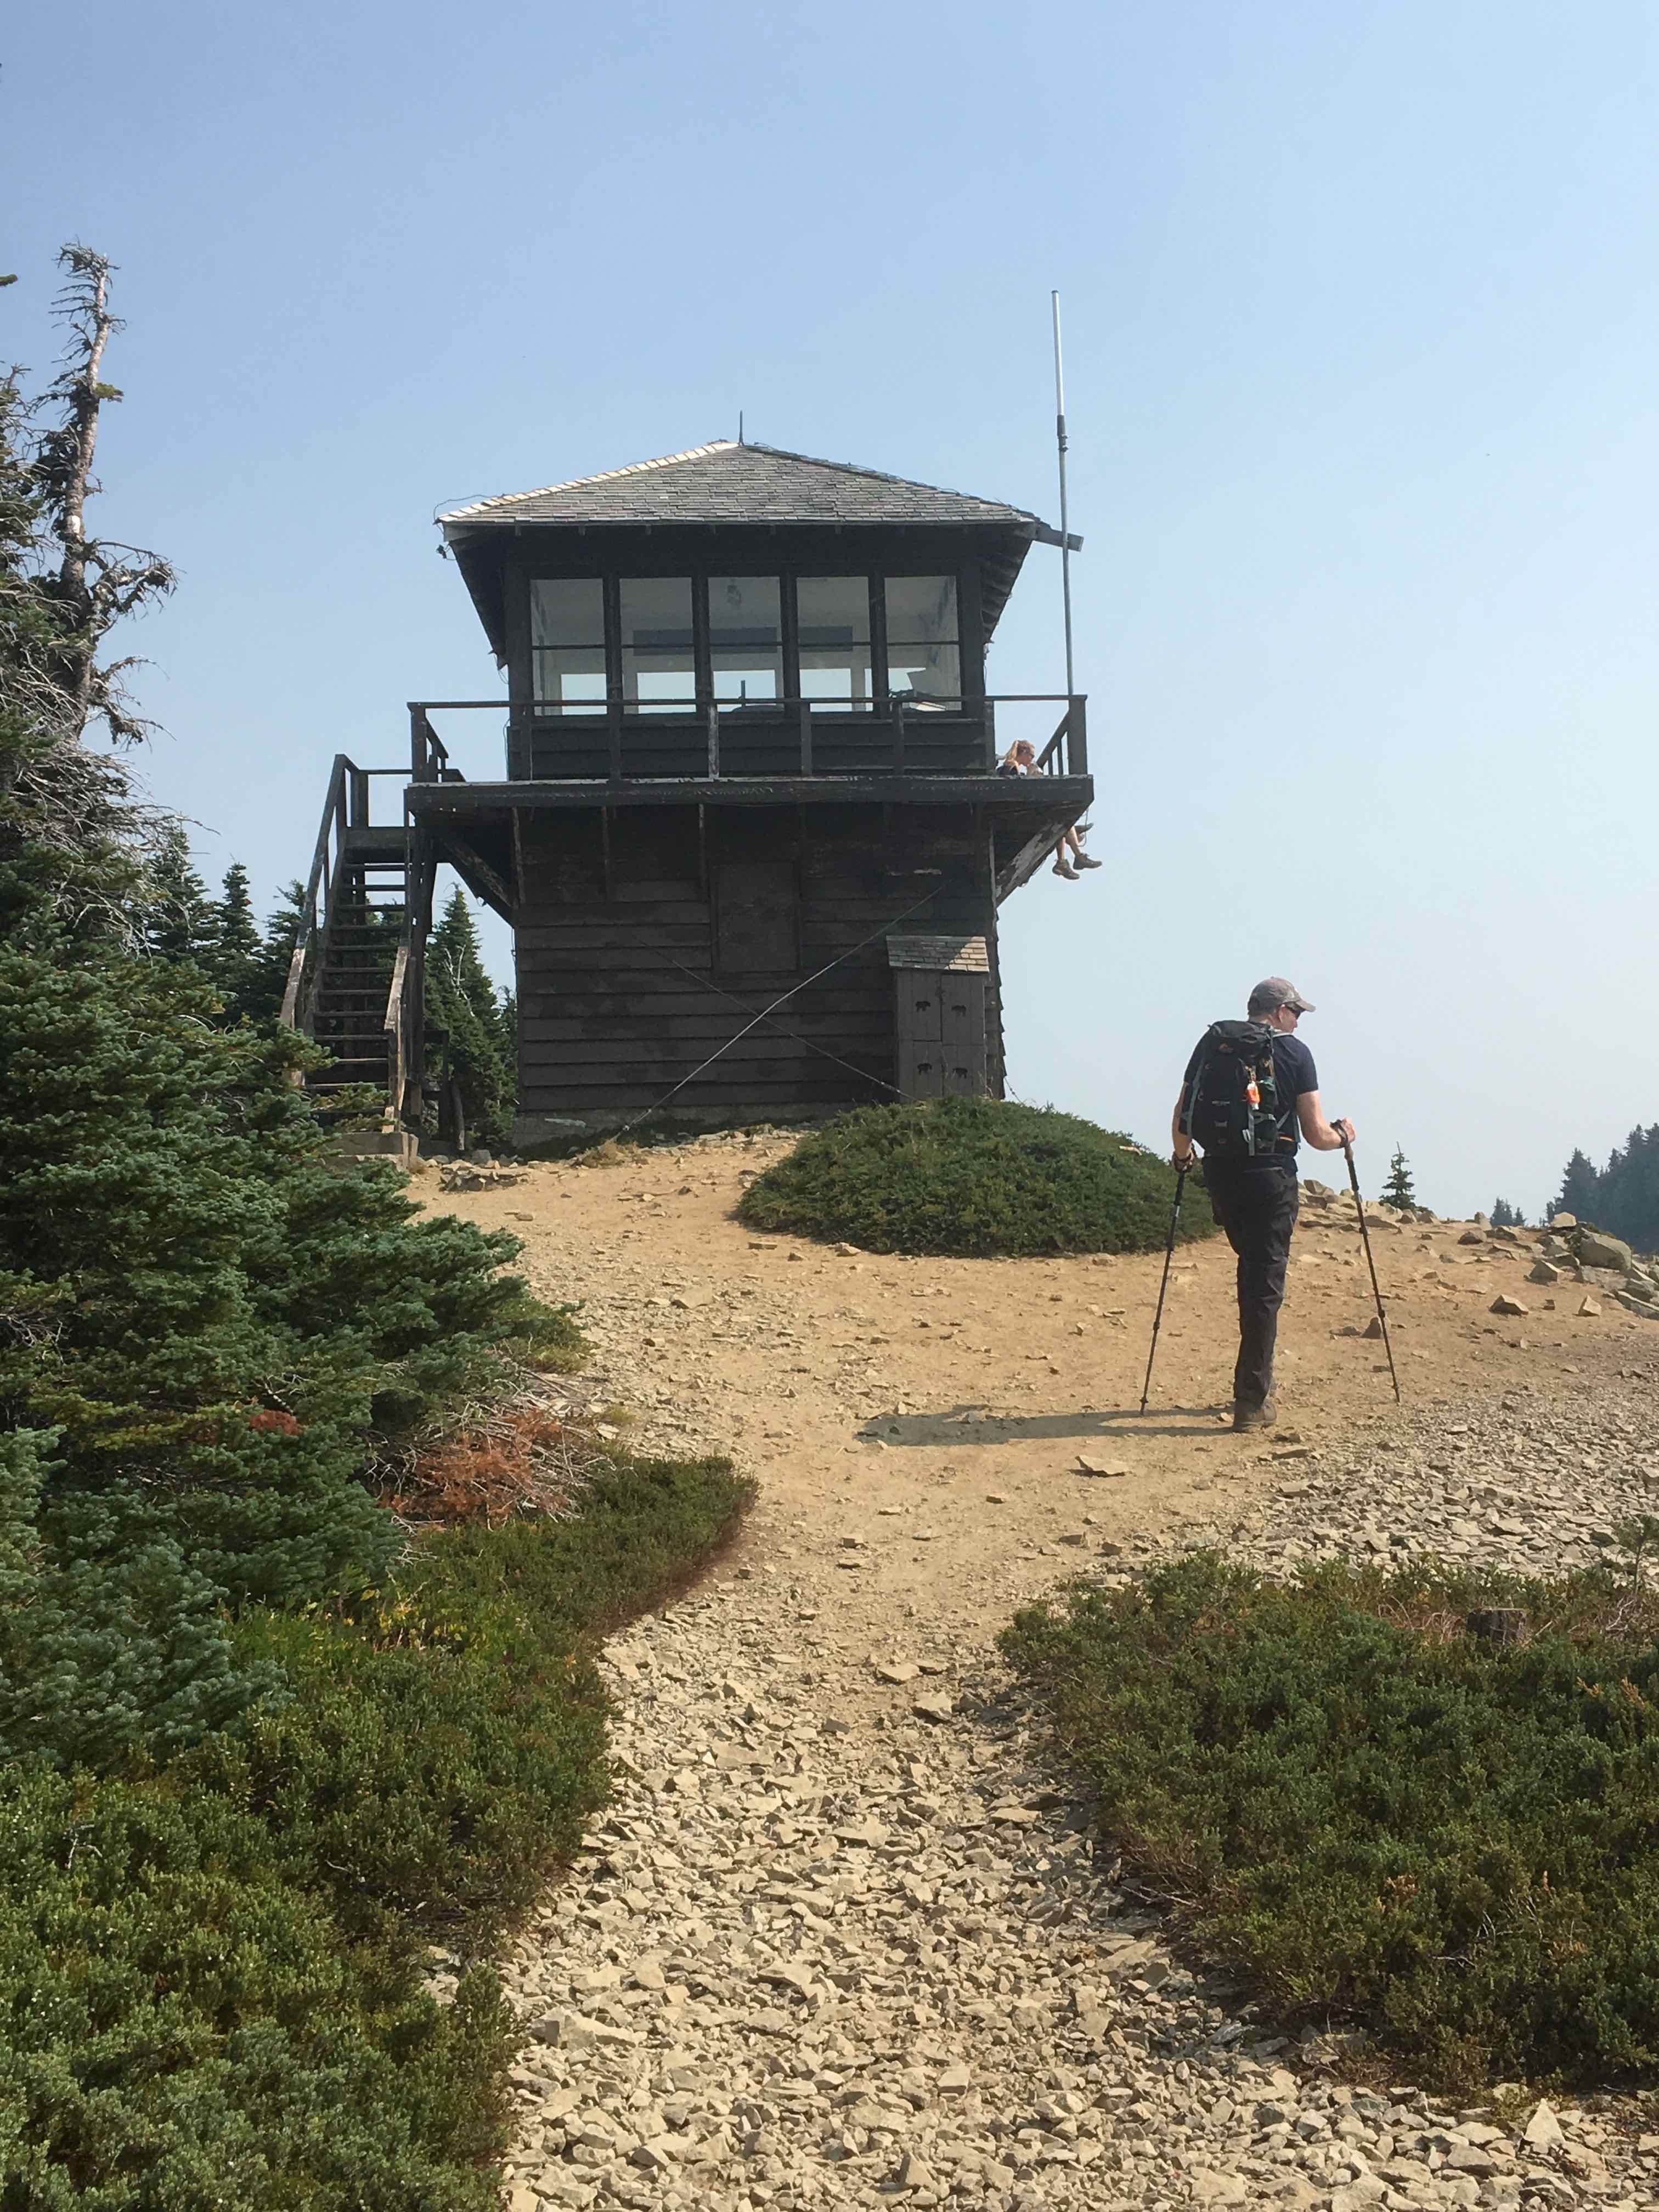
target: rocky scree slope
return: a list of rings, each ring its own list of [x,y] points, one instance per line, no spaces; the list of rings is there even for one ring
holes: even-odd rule
[[[1158,1920],[1116,1889],[1085,1818],[1036,1761],[998,1662],[968,1643],[927,1672],[901,1647],[853,1668],[807,1640],[791,1587],[762,1570],[742,1570],[611,1648],[621,1776],[613,1808],[509,1963],[526,2041],[514,2076],[519,2119],[509,2178],[511,2208],[982,2204],[992,2211],[1264,2204],[1321,2212],[1470,2205],[1642,2209],[1659,2203],[1659,2119],[1624,2099],[1518,2113],[1445,2110],[1406,2084],[1374,2093],[1344,2082],[1340,2036],[1286,2045],[1232,1989],[1197,1979],[1161,1944]],[[1104,1548],[1095,1571],[1119,1577],[1179,1551],[1218,1543],[1268,1573],[1290,1573],[1302,1559],[1428,1551],[1533,1571],[1589,1562],[1659,1489],[1659,1423],[1638,1376],[1628,1397],[1593,1407],[1514,1391],[1499,1402],[1424,1407],[1327,1452],[1269,1437],[1285,1479],[1248,1508]]]

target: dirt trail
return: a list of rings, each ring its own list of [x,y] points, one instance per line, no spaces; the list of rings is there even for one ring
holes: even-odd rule
[[[1416,1545],[1545,1565],[1589,1558],[1659,1476],[1650,1407],[1659,1328],[1613,1305],[1580,1318],[1578,1286],[1526,1284],[1531,1253],[1441,1224],[1376,1233],[1408,1408],[1399,1417],[1364,1328],[1370,1297],[1350,1205],[1307,1207],[1279,1350],[1282,1426],[1237,1438],[1219,1420],[1233,1352],[1231,1259],[1218,1238],[1181,1255],[1149,1416],[1135,1417],[1160,1258],[1024,1262],[905,1261],[749,1234],[732,1215],[744,1182],[789,1140],[713,1139],[600,1166],[543,1166],[497,1190],[428,1194],[431,1203],[522,1236],[527,1276],[550,1298],[580,1300],[596,1355],[572,1395],[623,1407],[637,1449],[726,1451],[763,1486],[740,1551],[689,1598],[611,1644],[617,1793],[578,1859],[501,1961],[521,2034],[507,2177],[508,2212],[808,2212],[902,2202],[927,2212],[1199,2212],[1234,2204],[1288,2212],[1446,2212],[1518,2204],[1636,2212],[1659,2191],[1659,2137],[1620,2100],[1533,2116],[1530,2137],[1404,2088],[1362,2096],[1341,2077],[1340,2038],[1286,2044],[1223,1983],[1189,1970],[1095,1851],[1090,1808],[1068,1797],[1011,1703],[993,1638],[1015,1609],[1091,1559],[1110,1573],[1187,1543],[1226,1541],[1272,1571],[1297,1558]],[[1518,1319],[1490,1314],[1500,1291],[1528,1307]]]
[[[1380,1346],[1358,1335],[1374,1309],[1350,1200],[1304,1204],[1279,1343],[1279,1429],[1236,1438],[1222,1419],[1236,1342],[1231,1255],[1219,1237],[1178,1252],[1147,1416],[1136,1416],[1162,1255],[1010,1261],[903,1260],[750,1232],[733,1217],[743,1185],[794,1140],[765,1134],[628,1153],[620,1165],[543,1164],[496,1189],[441,1194],[429,1170],[416,1186],[429,1205],[520,1236],[523,1273],[545,1297],[578,1302],[595,1352],[587,1387],[633,1413],[628,1440],[641,1449],[726,1451],[763,1484],[739,1564],[788,1584],[810,1643],[851,1654],[903,1642],[916,1658],[989,1638],[1018,1601],[1046,1588],[1084,1556],[1186,1517],[1216,1518],[1221,1487],[1243,1507],[1296,1455],[1328,1449],[1392,1407]],[[1460,1245],[1461,1223],[1372,1229],[1403,1390],[1418,1404],[1509,1386],[1585,1389],[1659,1363],[1659,1327],[1604,1301],[1599,1316],[1578,1318],[1577,1285],[1540,1290],[1524,1280],[1534,1255],[1521,1244]],[[1488,1310],[1500,1291],[1521,1297],[1528,1316],[1500,1320]],[[1117,1473],[1085,1476],[1079,1458]]]

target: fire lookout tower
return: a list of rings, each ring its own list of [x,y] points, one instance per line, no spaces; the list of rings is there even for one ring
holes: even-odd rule
[[[1002,1093],[1003,1050],[996,927],[998,904],[1026,881],[1091,801],[1082,696],[987,696],[985,653],[1030,544],[1060,536],[1022,509],[761,446],[722,441],[559,486],[485,500],[443,514],[440,525],[508,682],[502,775],[482,781],[459,771],[433,718],[466,708],[503,716],[502,700],[411,703],[411,759],[397,825],[372,823],[369,772],[337,759],[286,1014],[340,1055],[331,1080],[386,1081],[392,1115],[414,1119],[422,1073],[422,970],[435,865],[445,861],[514,929],[519,1015],[519,1144],[629,1122],[665,1100],[672,1118],[709,1124],[796,1119],[898,1096]],[[996,773],[1010,735],[1035,737],[1036,774]],[[383,954],[395,924],[399,945],[388,994]],[[381,951],[377,975],[352,963],[366,945]]]

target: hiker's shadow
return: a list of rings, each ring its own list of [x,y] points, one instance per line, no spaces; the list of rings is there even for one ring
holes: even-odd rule
[[[1022,1415],[994,1413],[981,1405],[963,1404],[931,1413],[881,1413],[869,1418],[856,1432],[860,1440],[903,1445],[1001,1445],[1026,1441],[1189,1436],[1212,1434],[1223,1408],[1218,1405],[1158,1407],[1143,1418],[1136,1408],[1105,1409],[1082,1408],[1043,1414]]]

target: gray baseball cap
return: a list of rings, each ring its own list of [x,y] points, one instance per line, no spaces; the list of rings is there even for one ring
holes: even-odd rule
[[[1257,983],[1250,992],[1248,1005],[1249,1011],[1273,1011],[1280,1006],[1288,1006],[1298,1012],[1310,1012],[1316,1010],[1312,1004],[1305,1000],[1287,979],[1279,976],[1270,976]]]

